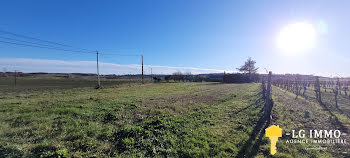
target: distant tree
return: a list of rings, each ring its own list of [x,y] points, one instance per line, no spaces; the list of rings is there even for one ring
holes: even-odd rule
[[[182,72],[178,71],[176,72],[174,72],[172,76],[172,79],[175,81],[183,81],[184,83],[184,76]]]
[[[166,75],[164,78],[165,81],[168,82],[169,82],[170,78],[171,80],[171,75]]]
[[[256,61],[252,60],[250,56],[245,63],[244,65],[243,65],[239,68],[236,69],[241,72],[246,73],[248,74],[251,79],[253,73],[254,74],[255,74],[259,68],[255,67]]]
[[[153,77],[153,81],[156,82],[160,82],[161,80],[161,78],[155,77]]]
[[[197,75],[193,76],[193,77],[192,81],[197,82],[201,82],[206,81],[207,78],[204,76],[200,75]]]
[[[191,83],[192,79],[192,74],[189,70],[188,72],[186,72],[183,74],[185,79],[185,81],[190,81]]]
[[[189,71],[186,72],[182,74],[184,75],[191,75],[193,74]],[[181,73],[181,72],[180,71],[180,73]]]
[[[184,74],[180,71],[176,71],[178,72],[175,72],[171,75],[182,75]]]

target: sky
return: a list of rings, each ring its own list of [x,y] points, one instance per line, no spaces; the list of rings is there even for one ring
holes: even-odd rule
[[[216,0],[159,0],[73,1],[65,0],[39,1],[27,1],[7,0],[0,5],[0,30],[28,36],[90,50],[98,50],[100,54],[101,72],[105,74],[117,74],[140,73],[141,58],[139,54],[144,54],[145,73],[149,74],[152,68],[153,73],[166,74],[178,71],[188,71],[193,73],[234,72],[249,57],[257,61],[256,65],[261,73],[268,71],[275,73],[293,73],[343,77],[350,76],[349,64],[350,36],[350,1],[343,0],[327,1],[318,0],[314,1],[290,1],[268,0],[264,1],[252,0],[248,1]],[[10,71],[15,70],[29,72],[96,72],[96,54],[90,53],[82,53],[27,47],[0,42],[0,69]],[[301,53],[294,55],[286,54],[277,45],[277,38],[282,29],[287,26],[299,22],[304,22],[314,25],[316,36],[313,47]],[[15,37],[0,31],[0,41],[4,41],[3,37]],[[108,54],[127,54],[132,56],[108,55]]]

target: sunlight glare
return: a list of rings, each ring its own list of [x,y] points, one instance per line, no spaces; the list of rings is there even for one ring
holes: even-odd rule
[[[283,52],[289,55],[293,55],[302,54],[313,47],[315,42],[316,36],[316,32],[312,24],[310,24],[305,22],[302,22],[298,23],[290,24],[283,28],[279,34],[277,40],[277,44],[279,48],[283,50]]]

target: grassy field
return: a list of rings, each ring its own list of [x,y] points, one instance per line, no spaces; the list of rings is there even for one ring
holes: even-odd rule
[[[65,89],[80,88],[89,87],[89,88],[97,86],[97,82],[95,77],[84,77],[68,78],[48,76],[21,77],[17,77],[16,86],[15,85],[15,80],[13,76],[11,77],[0,77],[0,96],[9,95],[13,95],[25,93],[32,93],[36,91],[40,92],[49,90],[54,91],[60,89]],[[131,79],[106,79],[102,78],[101,83],[104,87],[108,87],[122,84],[127,83],[137,83],[141,80]]]
[[[33,90],[27,89],[11,92],[5,91],[0,99],[0,157],[89,157],[198,157],[269,157],[269,141],[264,135],[264,130],[270,123],[279,125],[286,130],[303,127],[307,128],[325,126],[330,128],[334,126],[327,117],[332,117],[328,112],[311,100],[307,100],[300,98],[296,100],[293,94],[275,87],[272,92],[275,105],[272,112],[273,118],[270,122],[262,117],[264,101],[261,93],[260,84],[253,83],[249,84],[192,83],[173,83],[141,84],[137,83],[127,84],[114,83],[106,88],[96,90],[87,86],[57,89],[45,88]],[[278,143],[278,153],[273,157],[343,157],[337,150],[328,150],[323,152],[311,150],[306,150],[302,144],[285,144],[282,138]]]
[[[333,130],[338,129],[345,133],[349,133],[350,121],[348,110],[350,106],[350,99],[342,98],[339,104],[341,111],[333,106],[333,99],[330,93],[322,93],[323,95],[324,104],[322,106],[316,101],[314,92],[309,90],[306,94],[306,97],[300,97],[296,98],[296,95],[277,87],[273,87],[273,94],[274,106],[272,114],[274,122],[285,128],[286,131],[290,131],[293,129],[302,129],[307,130],[318,129]],[[314,151],[313,155],[318,155],[317,157],[350,157],[350,148],[349,144],[321,144],[322,147],[327,147],[327,150],[323,151]],[[282,144],[278,146],[286,153],[290,153],[291,157],[299,157],[300,153],[309,152],[304,149],[313,145],[307,144],[302,144],[297,148],[290,148],[296,144],[293,144],[280,143]],[[349,135],[344,135],[342,139],[350,140]],[[282,138],[282,142],[291,138],[289,137]],[[285,155],[283,153],[276,155]]]

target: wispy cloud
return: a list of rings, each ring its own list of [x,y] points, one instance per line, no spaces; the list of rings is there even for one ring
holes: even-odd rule
[[[0,69],[10,71],[17,70],[23,72],[39,72],[62,73],[96,73],[96,61],[74,61],[52,60],[42,59],[20,58],[0,58]],[[144,65],[144,70],[145,74],[151,74],[151,67],[154,74],[170,74],[177,71],[186,72],[191,72],[192,74],[211,73],[216,73],[223,72],[224,70],[205,68],[183,67],[164,66],[154,65]],[[141,74],[141,65],[135,64],[123,65],[110,63],[100,62],[100,74],[119,74],[117,75],[125,74]]]

